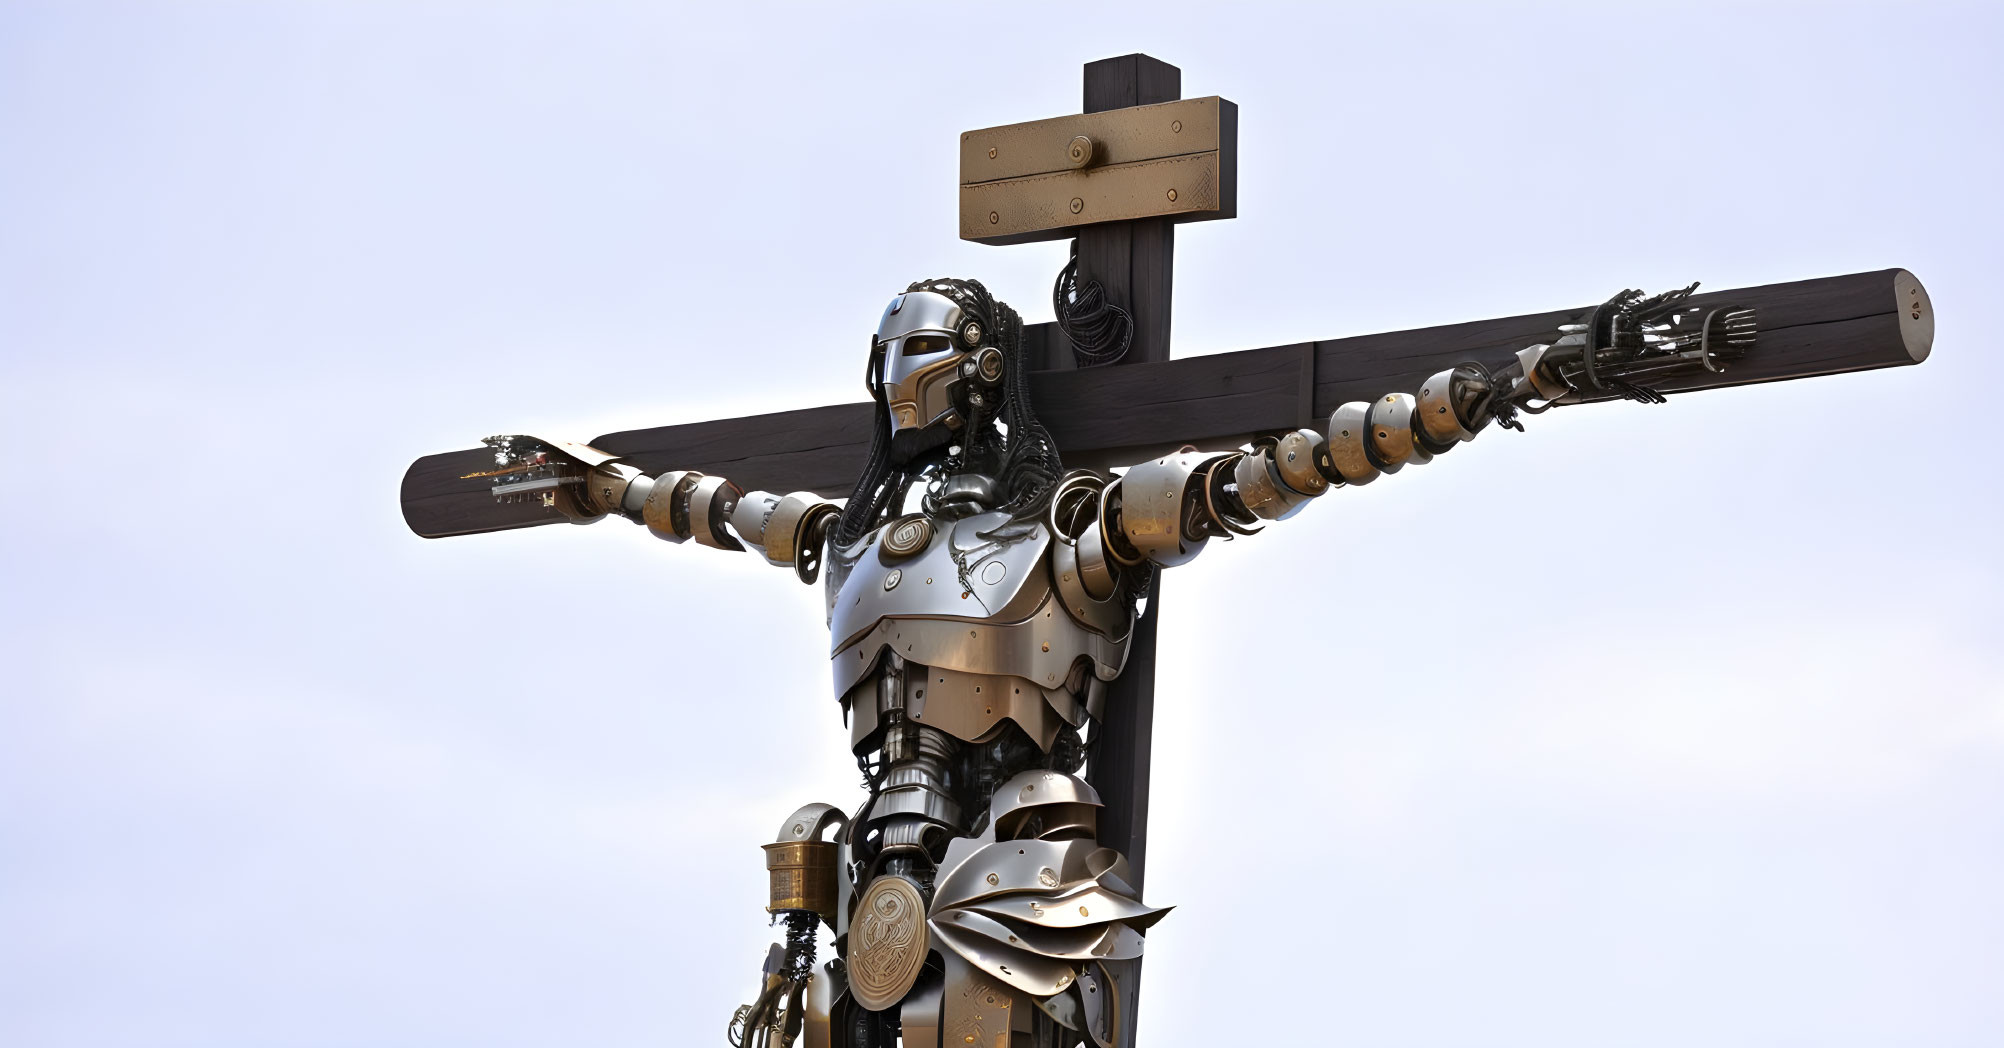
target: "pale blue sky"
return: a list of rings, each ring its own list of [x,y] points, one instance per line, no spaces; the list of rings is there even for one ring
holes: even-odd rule
[[[1063,247],[980,248],[954,240],[955,135],[972,128],[1076,111],[1082,61],[1141,50],[1182,66],[1186,95],[1222,94],[1242,106],[1241,217],[1179,234],[1176,352],[1189,354],[1539,310],[1698,279],[1720,288],[1903,265],[1929,286],[1940,320],[1925,366],[1548,415],[1363,490],[1339,492],[1255,540],[1209,550],[1166,585],[1149,897],[1180,908],[1152,933],[1142,1032],[1151,1048],[1248,1042],[1389,1046],[1992,1045],[2004,1023],[2004,670],[1996,300],[2004,275],[2004,31],[1987,5],[1054,5],[770,7],[500,3],[38,3],[0,2],[0,420],[15,480],[0,564],[0,1044],[23,1047],[709,1045],[750,990],[767,941],[759,844],[797,803],[860,799],[826,676],[818,599],[777,569],[611,523],[427,543],[403,530],[394,496],[408,460],[506,430],[572,435],[859,398],[860,348],[888,296],[919,276],[974,275],[1040,321]],[[1477,552],[1495,558],[1498,583],[1458,620],[1421,621],[1418,593]],[[1646,549],[1647,571],[1575,564],[1572,537],[1589,527]]]

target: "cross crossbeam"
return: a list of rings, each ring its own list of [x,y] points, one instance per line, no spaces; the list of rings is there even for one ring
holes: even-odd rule
[[[1290,429],[1322,420],[1340,403],[1413,388],[1429,374],[1468,359],[1499,367],[1523,346],[1551,340],[1560,324],[1577,322],[1593,308],[1584,306],[1517,316],[1100,369],[1043,371],[1031,378],[1039,413],[1071,466],[1121,465],[1186,441],[1202,447],[1230,446],[1261,433]],[[1693,295],[1696,304],[1732,302],[1757,307],[1760,318],[1760,351],[1719,374],[1696,372],[1663,382],[1663,392],[1682,392],[1913,364],[1925,359],[1932,335],[1932,311],[1914,309],[1918,285],[1906,271],[1894,269]],[[746,417],[615,432],[593,439],[592,445],[624,456],[643,470],[696,469],[729,477],[743,486],[773,491],[808,490],[832,497],[847,496],[869,445],[871,404],[860,402]],[[420,536],[443,537],[561,522],[554,509],[494,503],[487,479],[458,479],[491,465],[491,449],[477,448],[420,457],[403,478],[402,501],[406,523]],[[1025,327],[1034,354],[1064,343],[1051,323]]]

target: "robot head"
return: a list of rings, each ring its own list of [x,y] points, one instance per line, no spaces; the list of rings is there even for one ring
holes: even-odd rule
[[[893,435],[938,426],[954,431],[963,427],[972,410],[993,402],[1004,373],[1004,355],[984,318],[971,315],[959,304],[939,292],[920,290],[899,295],[890,302],[873,342],[872,383],[880,380]]]

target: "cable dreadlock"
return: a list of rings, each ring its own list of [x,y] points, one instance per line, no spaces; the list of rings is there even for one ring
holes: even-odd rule
[[[995,299],[979,281],[944,278],[915,281],[906,291],[939,293],[960,307],[964,318],[979,321],[983,333],[981,344],[997,346],[1005,355],[1005,377],[999,405],[990,397],[970,407],[960,459],[976,468],[991,471],[1003,486],[1004,502],[996,508],[1018,520],[1042,514],[1064,469],[1056,444],[1034,412],[1029,391],[1027,354],[1022,344],[1022,321],[1014,309]],[[855,542],[903,505],[906,495],[924,468],[919,462],[892,463],[892,436],[882,378],[884,362],[873,340],[867,381],[877,407],[869,459],[836,529],[836,539],[843,544]]]
[[[838,544],[854,543],[879,523],[888,505],[901,505],[912,479],[907,470],[893,468],[890,461],[892,441],[887,400],[883,385],[884,359],[873,335],[870,342],[870,356],[866,371],[866,383],[875,404],[872,439],[868,459],[835,529],[835,539]]]

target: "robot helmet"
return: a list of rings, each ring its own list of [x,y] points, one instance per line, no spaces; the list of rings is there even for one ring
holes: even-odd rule
[[[1004,356],[987,324],[947,296],[931,290],[913,290],[895,297],[887,307],[873,343],[872,376],[880,375],[892,433],[923,429],[939,423],[956,430],[965,425],[968,405],[978,405],[1003,378]]]

